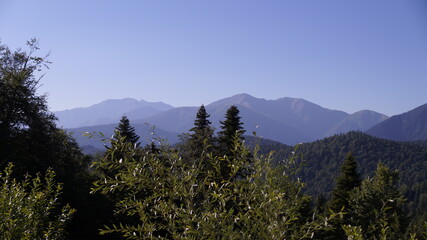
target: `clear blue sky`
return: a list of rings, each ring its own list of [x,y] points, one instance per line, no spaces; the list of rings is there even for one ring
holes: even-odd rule
[[[350,113],[364,109],[369,109],[390,115],[402,113],[427,102],[427,0],[355,0],[351,1],[335,0],[289,0],[252,0],[182,0],[178,1],[150,0],[119,1],[113,0],[94,1],[22,0],[0,0],[0,36],[2,43],[14,48],[23,47],[26,41],[34,36],[40,40],[41,53],[50,52],[51,67],[46,73],[40,92],[49,94],[49,104],[51,111],[91,105],[106,99],[130,97],[152,101],[161,101],[177,106],[197,106],[239,93],[248,93],[256,97],[274,99],[287,96],[303,98],[328,108],[342,110]]]

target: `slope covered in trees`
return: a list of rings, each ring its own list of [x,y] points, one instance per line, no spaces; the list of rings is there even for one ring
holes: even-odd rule
[[[349,133],[334,136],[310,143],[298,144],[296,152],[305,160],[305,166],[300,173],[303,180],[307,185],[306,190],[307,193],[315,196],[321,193],[330,193],[334,185],[334,180],[338,175],[341,164],[344,160],[347,153],[351,151],[357,162],[362,178],[373,176],[378,162],[381,162],[390,167],[399,171],[398,185],[408,199],[408,207],[412,214],[425,212],[427,204],[427,147],[419,143],[405,143],[386,140],[370,136],[360,132],[349,132]],[[284,146],[275,149],[277,150],[276,162],[290,156],[292,151],[295,151],[294,147]]]

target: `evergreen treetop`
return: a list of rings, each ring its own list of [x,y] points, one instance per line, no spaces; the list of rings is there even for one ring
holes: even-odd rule
[[[199,149],[199,150],[203,149],[204,145],[209,145],[213,144],[213,137],[214,131],[212,127],[210,126],[211,122],[207,119],[211,116],[206,112],[206,110],[204,106],[202,104],[197,113],[196,118],[194,122],[194,127],[189,130],[193,132],[189,137],[190,144],[195,148]]]
[[[204,106],[202,104],[198,110],[195,121],[194,122],[194,127],[189,131],[192,131],[197,134],[198,131],[205,129],[209,127],[211,123],[208,119],[210,116],[207,112]]]
[[[233,139],[237,136],[241,139],[243,139],[242,135],[243,135],[245,131],[242,126],[244,124],[240,121],[241,117],[239,115],[240,111],[237,107],[233,105],[227,110],[224,121],[220,121],[222,131],[218,132],[219,138],[219,142],[221,146],[222,149],[226,151],[226,153],[230,153],[232,148],[233,148]]]
[[[140,137],[136,134],[134,127],[133,128],[130,124],[130,120],[129,120],[126,115],[123,115],[116,129],[120,134],[121,137],[124,137],[124,141],[127,142],[131,142],[129,143],[135,144],[137,143]],[[117,134],[114,136],[117,137]]]
[[[348,153],[344,162],[341,168],[341,174],[337,177],[336,181],[336,185],[332,193],[332,197],[329,205],[330,209],[335,212],[339,212],[343,207],[348,210],[349,206],[349,195],[350,191],[356,187],[360,186],[361,180],[358,171],[357,163],[354,157],[351,152]]]

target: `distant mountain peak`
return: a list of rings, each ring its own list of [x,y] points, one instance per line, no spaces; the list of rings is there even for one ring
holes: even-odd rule
[[[170,105],[160,102],[149,102],[142,100],[139,101],[133,98],[124,98],[120,99],[108,99],[99,103],[87,107],[83,107],[66,110],[53,112],[59,118],[58,125],[67,128],[73,128],[87,126],[92,126],[102,124],[106,124],[117,123],[122,115],[125,114],[131,119],[138,119],[150,116],[174,108]]]
[[[242,94],[237,94],[227,98],[221,100],[225,100],[232,101],[237,103],[241,103],[249,101],[263,100],[264,99],[257,98],[245,93],[240,93]]]
[[[377,137],[383,138],[391,140],[402,141],[427,140],[427,103],[405,113],[393,116],[374,126],[367,131],[367,133]]]

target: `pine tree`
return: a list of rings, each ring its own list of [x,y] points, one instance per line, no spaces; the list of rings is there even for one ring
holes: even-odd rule
[[[332,211],[336,213],[344,210],[345,214],[342,219],[337,219],[331,223],[334,225],[334,230],[329,232],[329,237],[333,237],[328,239],[346,239],[344,229],[343,231],[342,226],[350,224],[350,220],[352,219],[352,209],[349,202],[350,196],[351,191],[357,187],[359,187],[361,182],[360,177],[358,171],[357,163],[354,157],[350,151],[346,157],[341,168],[341,173],[337,178],[335,187],[332,192],[332,196],[329,203],[329,207]]]
[[[130,125],[130,121],[127,117],[126,115],[123,115],[116,129],[120,135],[116,134],[115,135],[116,140],[118,136],[124,137],[124,141],[126,142],[129,142],[133,144],[137,144],[140,137],[135,133],[135,128]]]
[[[219,122],[222,124],[221,129],[223,130],[218,133],[219,137],[219,141],[221,152],[227,155],[231,156],[234,143],[234,140],[237,136],[241,140],[245,139],[242,136],[245,131],[242,126],[244,124],[240,121],[241,117],[239,115],[240,112],[237,107],[233,105],[227,111],[225,116],[226,120]]]
[[[196,126],[189,130],[192,131],[196,134],[210,127],[211,121],[207,120],[210,116],[207,112],[204,106],[205,105],[201,105],[196,115],[196,119],[194,122],[194,126]]]
[[[336,185],[333,190],[331,199],[329,204],[329,208],[335,212],[341,211],[343,207],[347,211],[349,208],[349,195],[350,191],[356,187],[360,186],[361,180],[358,171],[357,163],[354,157],[351,152],[348,153],[344,162],[341,168],[341,174],[337,177],[336,181]]]
[[[179,148],[180,154],[190,166],[195,164],[200,165],[206,170],[210,169],[210,164],[207,159],[207,155],[213,151],[213,147],[215,143],[213,135],[215,130],[210,126],[211,122],[208,118],[210,117],[205,108],[202,104],[196,115],[196,118],[194,122],[194,127],[190,129],[190,133],[185,133],[180,135],[181,141]],[[201,178],[206,177],[204,176],[200,176]]]
[[[239,148],[243,147],[242,140],[244,139],[242,135],[245,132],[242,126],[243,124],[240,120],[239,111],[237,107],[233,105],[227,111],[225,116],[225,120],[220,122],[222,124],[221,129],[223,130],[218,133],[219,140],[218,151],[220,157],[224,158],[220,165],[221,169],[218,181],[222,181],[224,179],[236,179],[241,178],[249,174],[250,170],[249,163],[250,156],[246,155],[238,154],[239,152],[242,153]],[[242,167],[235,173],[233,173],[232,169],[236,162],[240,161],[244,162],[249,165]]]
[[[211,122],[207,119],[211,116],[206,112],[206,110],[203,104],[199,109],[197,113],[196,118],[194,122],[194,127],[189,131],[193,132],[189,137],[189,142],[193,152],[196,157],[199,157],[205,147],[210,148],[213,143],[213,137],[214,129],[210,126]]]

